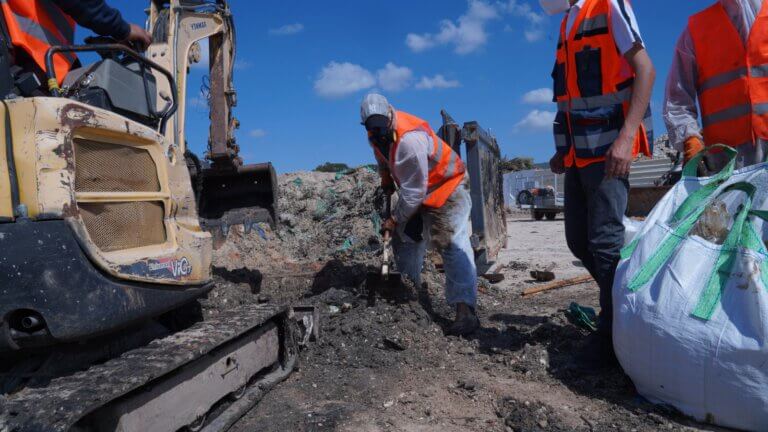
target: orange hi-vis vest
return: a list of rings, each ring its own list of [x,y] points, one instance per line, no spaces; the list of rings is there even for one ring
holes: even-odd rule
[[[698,74],[697,90],[701,113],[704,139],[708,145],[720,143],[734,147],[745,144],[754,144],[757,138],[768,139],[768,2],[763,2],[762,8],[752,27],[746,45],[721,4],[717,3],[690,18],[688,28],[693,42]]]
[[[428,164],[429,170],[428,174],[427,195],[422,205],[431,208],[439,208],[443,206],[450,196],[463,181],[466,169],[464,164],[460,157],[450,146],[437,136],[426,121],[407,113],[400,111],[396,111],[395,127],[396,139],[390,150],[390,154],[386,157],[374,146],[374,150],[377,160],[382,163],[386,163],[393,178],[398,185],[400,181],[394,174],[396,152],[402,137],[409,132],[418,131],[426,132],[430,137],[433,144],[428,157]]]
[[[74,41],[75,21],[50,0],[0,0],[0,4],[12,43],[17,49],[21,49],[27,52],[41,70],[45,70],[45,55],[50,46],[63,45],[72,45]],[[77,58],[73,53],[59,53],[54,56],[54,67],[60,85],[74,64]]]
[[[554,82],[554,94],[558,109],[553,129],[557,151],[565,156],[565,166],[583,167],[605,160],[605,154],[617,138],[624,124],[631,100],[635,75],[633,70],[616,46],[611,25],[613,11],[608,0],[586,0],[573,24],[570,34],[566,34],[568,17],[563,18],[555,65],[552,75]],[[653,136],[650,107],[634,141],[633,155],[643,154],[650,156]]]

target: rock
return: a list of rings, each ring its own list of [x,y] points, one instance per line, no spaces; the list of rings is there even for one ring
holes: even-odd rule
[[[477,386],[477,382],[473,380],[469,379],[465,380],[460,380],[458,383],[458,387],[469,391],[473,391],[476,390]]]
[[[402,342],[399,338],[393,337],[385,337],[383,340],[383,345],[388,348],[398,351],[403,351],[407,349],[407,348]]]
[[[268,303],[271,301],[271,297],[270,296],[265,294],[262,294],[257,297],[257,302],[261,304]]]
[[[341,310],[343,313],[347,312],[353,308],[352,304],[348,303],[343,303],[341,306]]]
[[[504,280],[505,279],[505,275],[501,273],[487,273],[480,276],[492,284],[495,284],[500,282]]]
[[[538,421],[538,424],[541,428],[546,430],[547,429],[549,425],[547,420],[546,419],[542,419]]]
[[[534,270],[529,273],[533,279],[539,282],[547,282],[555,280],[555,275],[553,271],[538,270]]]

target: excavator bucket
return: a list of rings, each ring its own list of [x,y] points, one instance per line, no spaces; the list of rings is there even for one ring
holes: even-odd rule
[[[261,163],[229,168],[204,168],[193,182],[197,186],[198,210],[202,227],[214,235],[214,246],[218,247],[225,240],[230,227],[234,225],[243,225],[247,233],[258,223],[267,223],[274,226],[277,219],[277,183],[275,171],[271,163]]]

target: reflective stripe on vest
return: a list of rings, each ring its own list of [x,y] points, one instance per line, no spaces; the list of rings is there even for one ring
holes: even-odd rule
[[[434,208],[442,207],[464,178],[465,167],[463,162],[455,151],[436,135],[427,122],[407,113],[400,111],[396,111],[396,130],[397,140],[391,147],[388,161],[391,173],[395,174],[395,156],[401,137],[410,132],[419,131],[425,132],[431,139],[432,147],[428,156],[428,171],[427,196],[423,202],[424,206]],[[395,180],[399,185],[399,180],[395,176]]]
[[[720,143],[735,147],[740,145],[754,143],[756,137],[768,140],[768,53],[764,50],[768,41],[768,5],[765,1],[752,27],[746,44],[721,4],[719,2],[689,18],[688,29],[693,43],[698,75],[697,89],[702,121],[704,141],[708,145]]]
[[[623,127],[632,96],[634,77],[631,67],[616,46],[610,25],[613,11],[609,0],[586,0],[574,22],[570,34],[566,34],[568,15],[562,21],[556,61],[553,73],[555,99],[558,111],[553,128],[556,147],[559,152],[565,155],[566,166],[584,167],[592,163],[603,161],[605,154],[616,139]],[[652,123],[649,109],[633,144],[633,155],[643,153],[649,156],[652,139]]]
[[[0,5],[12,42],[14,46],[25,51],[35,62],[41,70],[45,70],[45,55],[50,47],[60,45],[70,45],[74,43],[75,22],[50,0],[0,0]],[[74,53],[61,53],[54,56],[54,66],[57,78],[60,84],[77,59]]]

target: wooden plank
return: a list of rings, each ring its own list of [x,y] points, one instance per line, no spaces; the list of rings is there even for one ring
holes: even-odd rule
[[[577,277],[558,281],[548,284],[527,289],[523,291],[522,296],[525,297],[533,295],[542,292],[566,287],[585,283],[593,281],[593,278],[589,275],[585,275]]]

